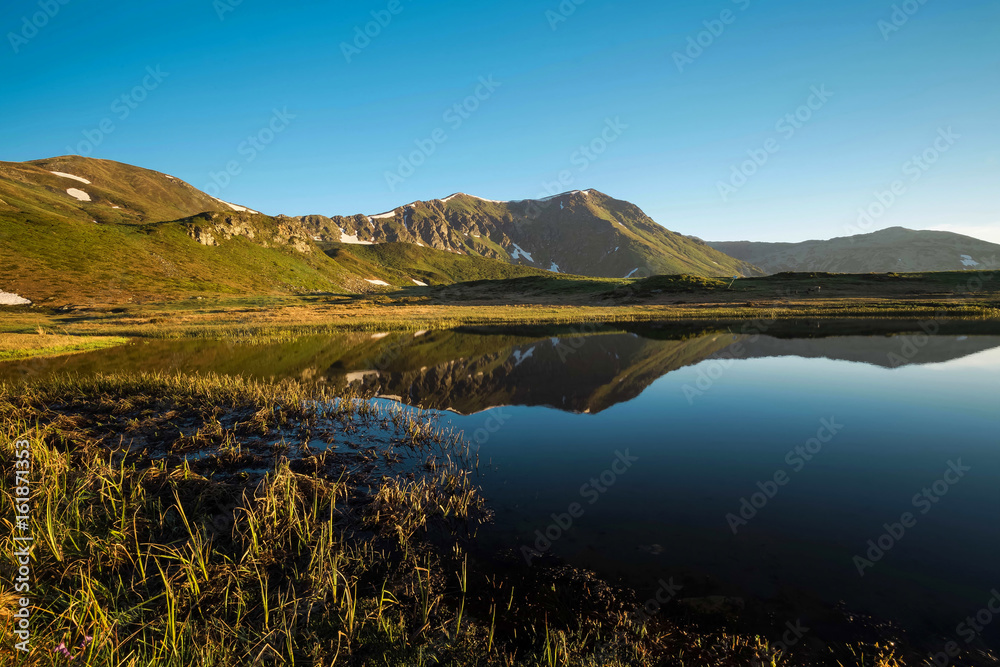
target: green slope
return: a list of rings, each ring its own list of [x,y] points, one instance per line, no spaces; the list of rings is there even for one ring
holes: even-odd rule
[[[412,287],[414,279],[430,285],[452,284],[458,282],[505,279],[532,276],[551,276],[549,272],[527,267],[513,265],[500,261],[474,256],[462,255],[400,242],[391,242],[372,246],[341,244],[330,244],[326,253],[343,266],[359,274],[366,272],[377,276],[393,285]]]
[[[350,275],[310,243],[304,231],[263,215],[238,211],[179,180],[158,172],[109,161],[71,156],[25,163],[0,163],[0,250],[5,260],[0,268],[0,290],[17,293],[37,303],[119,302],[177,298],[203,294],[275,294],[309,291],[349,291]],[[197,242],[195,230],[212,231],[219,241],[213,247]],[[86,194],[91,201],[81,201],[67,192],[70,188]],[[61,172],[78,178],[59,176],[50,172]]]
[[[49,216],[33,216],[28,220],[11,220],[8,215],[0,213],[0,228],[4,237],[0,242],[5,261],[0,273],[0,288],[17,293],[36,302],[75,303],[84,301],[115,302],[132,300],[165,299],[212,293],[243,293],[272,294],[307,291],[342,291],[342,270],[322,253],[303,254],[289,247],[266,248],[247,238],[236,237],[216,247],[205,247],[189,237],[185,224],[177,222],[137,225],[70,222]]]
[[[136,224],[174,220],[206,211],[232,211],[230,207],[180,180],[161,173],[117,162],[72,156],[66,156],[23,163],[0,162],[0,199],[7,205],[0,205],[0,212],[21,212],[29,215],[52,214],[69,219],[88,222]],[[80,201],[66,193],[70,189],[80,190],[90,196],[91,201]],[[78,180],[56,175],[50,172],[61,172],[91,181],[87,184]]]

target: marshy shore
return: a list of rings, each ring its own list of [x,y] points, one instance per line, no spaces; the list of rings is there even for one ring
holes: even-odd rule
[[[299,664],[310,665],[830,665],[890,667],[922,663],[891,630],[866,627],[857,640],[832,645],[813,638],[795,645],[740,629],[729,616],[675,611],[648,614],[635,593],[558,562],[519,563],[515,552],[486,558],[475,548],[476,528],[492,516],[475,482],[479,462],[461,434],[441,429],[434,415],[357,395],[329,396],[322,388],[289,381],[256,382],[237,377],[133,374],[79,378],[61,376],[0,385],[0,492],[5,508],[16,507],[17,486],[30,479],[27,525],[15,525],[8,511],[0,541],[4,572],[18,572],[15,534],[33,537],[28,593],[15,593],[6,585],[0,603],[0,656],[4,664],[171,665]],[[29,652],[17,651],[12,619],[24,594],[30,598]],[[19,477],[17,460],[30,449],[30,469]]]

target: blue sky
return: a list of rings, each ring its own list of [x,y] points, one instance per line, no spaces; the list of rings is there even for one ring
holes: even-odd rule
[[[739,0],[681,3],[586,0],[458,3],[429,0],[314,1],[198,0],[152,3],[78,0],[7,1],[0,10],[1,45],[0,160],[19,161],[72,153],[117,160],[170,173],[223,198],[273,214],[369,214],[462,191],[494,199],[524,199],[551,191],[591,188],[634,202],[667,228],[713,240],[799,240],[840,236],[894,226],[948,229],[1000,241],[1000,4],[992,0],[891,2],[887,1]]]

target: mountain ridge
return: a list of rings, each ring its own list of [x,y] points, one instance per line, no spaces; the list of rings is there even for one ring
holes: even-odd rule
[[[807,241],[797,243],[736,241],[732,242],[709,242],[710,246],[734,257],[751,263],[769,273],[792,272],[875,273],[896,273],[964,270],[996,267],[1000,251],[1000,245],[952,232],[929,230],[916,230],[895,226],[866,234]]]
[[[575,190],[541,199],[499,201],[459,192],[440,199],[414,201],[380,214],[344,216],[299,216],[295,218],[309,228],[317,241],[366,245],[389,242],[406,242],[461,254],[475,255],[561,273],[613,278],[688,273],[704,276],[760,275],[758,268],[712,249],[705,243],[671,231],[651,219],[635,204],[592,190]]]
[[[570,191],[538,199],[499,201],[459,192],[437,199],[412,202],[380,214],[343,216],[267,216],[247,207],[217,199],[172,175],[109,160],[64,156],[26,162],[0,162],[0,250],[9,258],[0,270],[0,289],[5,303],[27,299],[36,303],[173,298],[204,293],[238,294],[366,293],[385,288],[413,288],[469,282],[575,275],[620,280],[667,274],[714,278],[762,275],[757,258],[771,271],[897,272],[981,268],[994,261],[1000,246],[946,232],[918,232],[895,227],[868,235],[800,244],[711,243],[670,231],[650,218],[636,205],[593,189]],[[824,260],[818,251],[792,257],[794,269],[772,261],[773,252],[795,255],[799,246],[837,244],[842,260]],[[911,249],[914,259],[905,264],[887,240],[921,238]],[[875,265],[886,254],[896,258],[890,266]],[[870,252],[861,247],[875,239],[879,248]]]
[[[359,215],[347,218],[271,216],[210,196],[175,176],[113,161],[72,156],[24,162],[0,162],[0,253],[9,258],[0,269],[0,288],[5,302],[20,303],[25,299],[41,304],[161,299],[209,293],[238,294],[364,293],[392,287],[410,288],[458,282],[570,273],[565,267],[542,263],[537,250],[523,246],[551,221],[534,224],[527,206],[534,206],[544,215],[555,208],[528,202],[512,205],[458,193],[441,200],[407,205],[380,217]],[[621,242],[623,269],[612,266],[603,273],[633,276],[651,257],[656,271],[673,262],[686,273],[708,273],[710,265],[699,253],[718,258],[718,264],[744,264],[691,241],[671,252],[661,241],[673,234],[657,226],[644,240],[642,225],[655,226],[636,206],[601,195],[615,210],[587,207],[580,191],[553,197],[561,211],[578,210],[582,226],[601,227],[607,236],[616,227],[631,226],[629,243]],[[558,222],[564,228],[549,241],[565,250],[578,230],[571,215]],[[426,236],[408,235],[407,227],[417,222]],[[601,275],[579,260],[575,265],[586,275]],[[376,235],[379,247],[367,251],[362,246]],[[609,249],[590,247],[591,257]],[[465,234],[457,230],[467,221]]]

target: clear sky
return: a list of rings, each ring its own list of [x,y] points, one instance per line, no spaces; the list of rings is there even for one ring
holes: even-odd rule
[[[20,161],[73,153],[122,161],[170,173],[219,196],[271,214],[369,214],[462,191],[493,199],[527,199],[549,191],[594,188],[637,204],[667,228],[713,240],[799,240],[840,236],[892,226],[949,229],[1000,242],[1000,1],[909,0],[895,4],[889,0],[715,0],[704,2],[557,0],[500,1],[372,0],[342,2],[239,0],[148,2],[96,0],[5,0],[0,9],[0,81],[0,160]],[[860,208],[878,214],[858,222]]]

